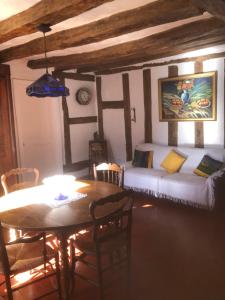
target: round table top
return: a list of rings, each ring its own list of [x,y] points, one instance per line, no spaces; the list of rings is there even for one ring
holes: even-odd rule
[[[53,191],[48,191],[45,185],[42,185],[13,192],[1,197],[0,198],[0,219],[3,227],[7,227],[24,230],[41,231],[53,231],[85,226],[90,224],[92,220],[89,214],[89,204],[93,201],[99,200],[99,199],[116,193],[122,191],[122,189],[115,185],[103,182],[86,180],[84,181],[75,181],[73,191],[83,194],[82,198],[73,200],[73,194],[69,200],[54,200]],[[51,197],[54,201],[48,201]]]

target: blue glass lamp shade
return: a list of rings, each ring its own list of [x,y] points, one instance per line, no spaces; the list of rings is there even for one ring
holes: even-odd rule
[[[66,87],[58,80],[47,73],[43,75],[38,79],[26,88],[26,94],[29,96],[33,96],[41,98],[44,97],[52,97],[65,96],[69,96],[69,89]]]

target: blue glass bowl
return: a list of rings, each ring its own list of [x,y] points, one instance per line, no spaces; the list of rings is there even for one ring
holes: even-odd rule
[[[59,201],[68,199],[68,196],[64,195],[61,193],[56,197],[54,199]]]

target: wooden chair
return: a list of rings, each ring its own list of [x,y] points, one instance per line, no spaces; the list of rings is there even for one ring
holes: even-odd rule
[[[38,234],[30,238],[20,238],[12,242],[6,243],[3,236],[3,228],[0,224],[0,274],[4,275],[5,279],[0,285],[6,284],[7,296],[9,300],[13,300],[13,292],[24,287],[28,285],[49,277],[55,275],[57,280],[57,288],[39,297],[37,299],[44,297],[58,291],[58,298],[61,299],[61,295],[60,274],[58,253],[51,248],[45,244],[45,234]],[[15,287],[12,286],[11,281],[15,275],[19,274],[23,272],[32,270],[43,265],[47,268],[35,270],[35,278],[27,282]],[[55,270],[50,262],[53,258],[55,265]],[[47,261],[47,266],[44,265]]]
[[[100,299],[104,300],[103,286],[104,288],[103,279],[103,273],[117,266],[125,265],[127,268],[127,279],[129,284],[130,276],[131,244],[132,209],[133,205],[133,201],[129,196],[131,192],[123,191],[122,192],[103,198],[98,201],[92,202],[89,207],[91,216],[93,221],[93,225],[87,233],[78,236],[74,242],[73,240],[73,246],[71,250],[72,256],[72,270],[75,275],[99,287],[100,295]],[[92,280],[79,271],[76,265],[77,262],[81,262],[97,272],[97,280]],[[82,255],[74,255],[76,249],[80,250]]]
[[[17,169],[12,169],[1,176],[1,183],[3,187],[5,195],[11,192],[22,189],[30,187],[35,186],[38,184],[39,176],[39,171],[35,168],[15,168]],[[18,237],[20,236],[25,233],[20,231],[12,229],[6,230],[8,229],[4,229],[5,235],[8,235],[8,239],[13,239],[15,236]],[[28,235],[33,235],[33,233],[29,232]]]
[[[7,172],[1,176],[1,183],[3,187],[5,195],[11,192],[25,188],[34,186],[38,184],[39,175],[39,171],[35,168],[17,168],[11,170]]]
[[[95,180],[99,180],[115,184],[121,187],[123,186],[123,175],[124,171],[122,167],[114,163],[102,163],[98,165],[95,165],[94,163],[93,168],[94,178]]]

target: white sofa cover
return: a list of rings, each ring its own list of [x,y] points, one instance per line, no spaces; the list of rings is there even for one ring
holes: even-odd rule
[[[214,183],[213,179],[217,176],[220,171],[216,172],[207,178],[199,176],[193,173],[194,170],[198,165],[205,154],[207,154],[214,159],[225,162],[225,149],[221,148],[202,148],[174,147],[157,145],[155,144],[146,143],[137,146],[136,149],[143,151],[153,151],[153,169],[145,168],[133,167],[131,162],[127,162],[125,165],[124,178],[124,187],[127,188],[152,194],[157,197],[164,198],[194,206],[211,209],[214,207],[215,203],[214,189],[213,185]],[[187,157],[187,158],[179,172],[172,174],[168,174],[165,169],[161,168],[160,165],[166,156],[172,149],[177,151]]]

